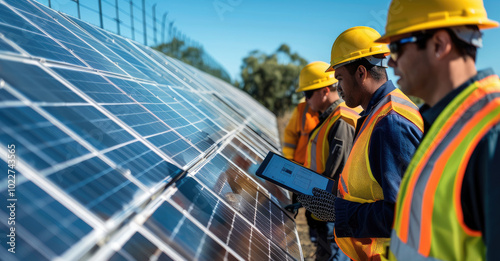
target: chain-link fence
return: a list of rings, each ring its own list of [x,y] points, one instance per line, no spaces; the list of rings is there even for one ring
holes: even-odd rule
[[[37,1],[56,10],[78,18],[107,30],[139,42],[149,46],[158,46],[164,43],[170,43],[175,39],[183,43],[183,48],[194,47],[203,51],[201,58],[205,66],[222,72],[223,79],[231,79],[226,70],[213,58],[204,51],[202,45],[197,41],[188,36],[175,26],[175,21],[169,20],[168,14],[174,10],[162,10],[156,6],[158,1],[134,0],[38,0]]]

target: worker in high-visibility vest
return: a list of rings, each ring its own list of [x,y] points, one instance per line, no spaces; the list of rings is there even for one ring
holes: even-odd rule
[[[482,0],[393,0],[390,6],[385,34],[377,41],[390,44],[391,58],[389,64],[400,78],[398,82],[405,93],[422,98],[426,104],[420,108],[425,125],[425,135],[405,174],[397,201],[395,218],[390,245],[390,259],[407,260],[499,260],[497,249],[500,245],[500,203],[500,105],[500,81],[490,68],[477,72],[475,62],[477,49],[482,46],[482,29],[497,27],[498,23],[488,19]]]
[[[339,82],[339,92],[349,108],[361,105],[364,110],[358,122],[354,144],[343,170],[339,178],[337,196],[317,188],[313,189],[314,196],[299,195],[298,200],[317,217],[323,220],[335,221],[335,240],[344,253],[354,260],[379,260],[384,254],[389,241],[394,213],[394,207],[401,179],[421,139],[423,130],[423,122],[417,106],[388,80],[386,70],[389,50],[385,44],[373,43],[381,34],[369,27],[359,26],[348,29],[338,36],[333,45],[331,53],[331,66],[329,70],[335,70],[335,76]]]
[[[317,125],[319,123],[318,112],[312,110],[307,103],[304,97],[294,110],[290,119],[285,129],[284,133],[283,156],[288,159],[296,162],[302,165],[304,165],[306,154],[307,145],[310,133]],[[315,226],[317,222],[313,220],[309,213],[305,213],[305,215],[309,229],[309,238],[312,243],[317,243],[317,232]],[[284,207],[288,210],[295,213],[301,205],[296,204],[296,195],[294,192],[292,199],[294,204]]]
[[[328,63],[318,61],[306,65],[301,71],[299,78],[299,87],[295,92],[304,92],[307,104],[311,109],[319,114],[319,123],[311,133],[308,141],[306,152],[305,166],[325,176],[338,180],[338,175],[342,170],[346,161],[353,142],[356,122],[359,117],[358,113],[354,110],[347,107],[337,93],[337,81],[334,77],[334,72],[325,72],[329,65]],[[326,222],[317,220],[312,218],[310,212],[306,213],[308,219],[308,224],[316,230],[317,234],[317,239],[316,260],[350,260],[338,248],[333,239],[333,235],[332,231],[333,225]]]
[[[309,134],[317,125],[319,123],[318,112],[311,110],[304,98],[304,101],[300,102],[294,110],[290,119],[285,129],[284,133],[283,156],[288,159],[303,165],[305,161],[307,144],[309,139]]]

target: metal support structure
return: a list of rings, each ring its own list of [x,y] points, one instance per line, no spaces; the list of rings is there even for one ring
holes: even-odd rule
[[[48,5],[50,9],[51,7],[51,0],[48,0]]]
[[[165,27],[166,19],[168,12],[166,12],[163,14],[162,21],[162,34],[161,43],[165,43]]]
[[[118,35],[120,35],[120,26],[119,11],[118,0],[115,0],[116,14],[117,31]]]
[[[135,40],[135,35],[134,24],[135,20],[134,22],[133,10],[134,6],[133,7],[133,2],[134,1],[130,0],[130,7],[131,23],[131,28],[132,40]]]
[[[105,28],[103,26],[103,20],[102,5],[102,0],[99,0],[98,3],[99,7],[99,11],[100,25],[101,28]]]
[[[145,45],[147,46],[147,32],[146,17],[145,0],[142,0],[142,5],[143,21],[144,44]]]
[[[153,25],[154,41],[155,45],[157,45],[157,35],[156,18],[156,4],[157,6],[156,2],[152,7],[153,15]]]

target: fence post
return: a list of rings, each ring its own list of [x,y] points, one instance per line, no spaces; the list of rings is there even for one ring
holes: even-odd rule
[[[117,30],[118,35],[120,35],[120,24],[119,13],[118,0],[115,0],[116,14]]]
[[[100,23],[100,27],[103,28],[103,21],[102,6],[102,1],[100,0],[98,1],[99,7],[99,11]]]
[[[153,23],[154,39],[155,45],[157,45],[157,30],[156,23],[157,25],[156,20],[156,7],[157,3],[155,3],[152,8],[153,10]]]
[[[169,12],[165,12],[163,15],[162,20],[162,42],[160,43],[165,43],[165,29],[166,17],[168,13]]]
[[[133,2],[134,1],[130,0],[130,6],[131,22],[131,28],[132,40],[135,40],[134,22],[133,9]]]
[[[147,32],[146,17],[145,4],[145,0],[142,0],[142,7],[143,19],[143,23],[144,39],[144,45],[148,46],[147,45]]]

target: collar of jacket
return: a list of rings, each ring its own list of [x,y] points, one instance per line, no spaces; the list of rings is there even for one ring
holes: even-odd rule
[[[337,100],[328,107],[325,111],[321,113],[319,117],[320,123],[324,121],[338,106],[339,104],[343,102],[344,101],[340,98]]]
[[[385,96],[391,92],[396,89],[396,88],[392,82],[392,81],[389,80],[386,82],[378,88],[372,96],[369,103],[367,107],[364,111],[360,113],[360,116],[366,116],[370,114],[372,110]]]
[[[429,105],[425,104],[420,108],[420,112],[424,121],[424,135],[429,129],[437,118],[450,102],[459,94],[466,88],[476,81],[478,81],[487,77],[494,74],[493,70],[490,68],[484,70],[478,71],[478,73],[457,88],[452,91],[439,101],[435,106],[431,107]]]

